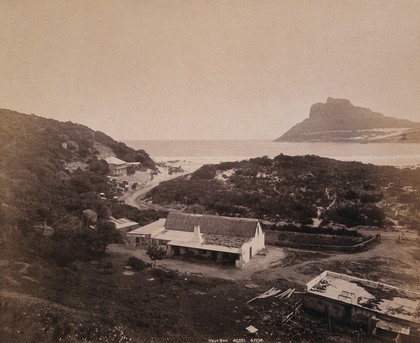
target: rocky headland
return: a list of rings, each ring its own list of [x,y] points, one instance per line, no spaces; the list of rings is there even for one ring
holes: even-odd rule
[[[311,106],[309,117],[300,123],[294,126],[275,141],[303,142],[308,141],[313,142],[317,141],[324,142],[355,142],[359,143],[376,142],[420,142],[420,123],[398,118],[390,117],[363,107],[354,106],[348,99],[340,99],[328,98],[326,103],[317,103]]]

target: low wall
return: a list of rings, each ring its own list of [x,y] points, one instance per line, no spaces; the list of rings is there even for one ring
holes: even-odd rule
[[[372,244],[379,239],[380,235],[372,236],[355,237],[318,234],[310,234],[285,231],[265,230],[265,238],[266,244],[271,245],[281,246],[312,250],[329,250],[347,252],[353,252],[358,251]]]

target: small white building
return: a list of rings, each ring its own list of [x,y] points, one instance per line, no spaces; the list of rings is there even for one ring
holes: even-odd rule
[[[110,174],[113,176],[127,175],[127,168],[129,164],[126,162],[122,160],[112,156],[105,159],[105,160],[108,164],[110,170]]]
[[[127,233],[127,244],[133,246],[143,246],[148,244],[167,245],[168,256],[187,256],[234,265],[238,268],[242,268],[259,251],[265,247],[265,236],[262,230],[260,222],[256,219],[236,218],[208,215],[188,214],[177,212],[170,212],[166,220],[162,219]]]

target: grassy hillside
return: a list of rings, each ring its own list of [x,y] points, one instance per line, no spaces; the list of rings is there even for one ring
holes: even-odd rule
[[[0,342],[55,342],[59,340],[75,342],[91,340],[95,325],[101,325],[104,331],[100,336],[110,342],[121,338],[123,328],[117,330],[118,321],[86,308],[80,309],[80,303],[85,303],[90,295],[88,285],[80,282],[91,275],[90,265],[104,258],[105,247],[110,243],[122,241],[120,236],[108,219],[111,214],[117,217],[126,216],[143,224],[156,220],[163,215],[152,211],[143,211],[110,201],[100,199],[97,195],[103,191],[109,200],[116,193],[117,183],[106,176],[109,170],[106,162],[98,158],[100,149],[127,161],[139,161],[145,168],[156,169],[154,162],[145,151],[132,149],[100,132],[96,132],[83,125],[61,122],[32,115],[27,115],[7,110],[0,110],[0,303],[2,308],[0,318]],[[81,212],[86,209],[95,210],[98,218],[96,229],[89,228],[85,224]],[[108,291],[97,276],[97,296],[94,301],[101,302]],[[45,223],[54,231],[48,235],[42,234]],[[77,330],[70,328],[78,319],[82,323]]]
[[[132,149],[123,143],[117,142],[101,132],[96,132],[85,126],[68,122],[61,122],[32,115],[27,115],[7,110],[0,110],[0,212],[0,243],[8,247],[10,242],[25,237],[26,245],[21,249],[16,249],[22,254],[26,254],[31,250],[29,245],[40,246],[37,253],[58,263],[65,264],[78,259],[89,258],[103,250],[105,242],[118,239],[112,235],[113,230],[106,221],[113,210],[122,216],[128,212],[142,223],[142,216],[127,207],[102,201],[95,194],[104,192],[109,197],[115,196],[116,184],[106,177],[109,170],[105,161],[99,159],[97,148],[104,149],[122,159],[141,162],[145,168],[156,169],[154,162],[145,151]],[[84,209],[93,209],[98,215],[98,228],[103,229],[94,232],[86,230],[82,224],[81,214]],[[55,230],[52,239],[46,239],[34,230],[34,226],[45,222]]]
[[[280,155],[272,159],[266,157],[250,159],[246,161],[221,163],[217,165],[206,165],[190,175],[165,182],[152,190],[147,196],[152,202],[167,205],[181,204],[189,211],[216,213],[221,215],[255,217],[268,220],[274,223],[283,222],[301,224],[314,224],[314,219],[321,222],[321,226],[341,224],[351,227],[361,225],[384,227],[399,225],[417,227],[420,222],[420,169],[415,170],[373,165],[356,162],[343,162],[315,156],[301,156],[293,157]]]
[[[12,160],[16,154],[20,157],[30,160],[35,159],[45,159],[57,167],[60,167],[63,163],[67,163],[77,161],[89,162],[99,154],[95,147],[99,144],[109,148],[119,158],[128,162],[140,162],[147,167],[152,169],[156,168],[154,162],[144,150],[135,150],[99,131],[94,131],[86,126],[69,122],[60,122],[52,119],[48,119],[33,115],[28,115],[4,109],[0,109],[0,118],[1,122],[0,131],[0,147],[2,155],[6,155],[2,162]],[[3,165],[1,166],[10,169],[13,165]]]

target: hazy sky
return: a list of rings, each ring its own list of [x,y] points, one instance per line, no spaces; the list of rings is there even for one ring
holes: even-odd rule
[[[349,99],[356,105],[367,107],[385,114],[420,121],[420,0],[283,1],[171,0],[166,1],[50,0],[38,1],[0,0],[0,107],[57,119],[85,124],[119,139],[274,139],[308,116],[310,106],[316,102],[325,102],[328,96]]]

